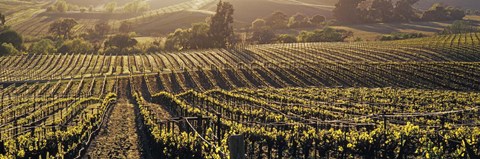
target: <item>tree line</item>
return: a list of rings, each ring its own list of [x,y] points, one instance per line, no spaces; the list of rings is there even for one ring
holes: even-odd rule
[[[93,53],[102,52],[106,54],[118,54],[139,53],[147,51],[156,52],[164,50],[204,49],[207,48],[225,48],[234,46],[236,42],[233,26],[233,16],[234,10],[232,5],[228,2],[220,1],[217,6],[216,14],[209,18],[207,23],[192,24],[192,28],[186,29],[178,29],[173,33],[169,34],[165,41],[164,46],[157,42],[155,42],[149,46],[138,46],[138,41],[133,38],[134,34],[133,30],[134,24],[128,21],[121,22],[120,26],[118,29],[120,33],[111,36],[107,36],[113,28],[106,22],[100,22],[95,25],[93,29],[81,34],[75,34],[74,29],[79,23],[73,18],[59,19],[50,24],[49,31],[50,35],[45,37],[38,41],[32,43],[27,49],[23,44],[23,39],[21,35],[7,27],[1,30],[0,34],[2,45],[0,48],[0,53],[7,55],[20,54],[24,51],[34,54],[63,53]],[[5,23],[0,16],[0,22],[3,27]]]
[[[334,16],[339,22],[351,24],[362,23],[394,22],[424,21],[435,21],[456,20],[460,20],[464,18],[466,14],[464,10],[449,6],[445,6],[438,3],[434,4],[431,8],[425,11],[421,11],[412,7],[420,0],[399,0],[395,3],[391,0],[375,0],[371,1],[363,0],[341,0],[335,5],[335,9],[333,10]]]

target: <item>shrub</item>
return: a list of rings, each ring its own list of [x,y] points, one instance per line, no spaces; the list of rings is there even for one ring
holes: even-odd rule
[[[290,18],[288,25],[288,27],[292,28],[309,27],[311,26],[311,23],[310,23],[308,18],[305,15],[298,13],[296,14]]]
[[[9,43],[2,43],[0,46],[0,54],[1,56],[8,55],[18,55],[22,53],[16,49],[13,44]]]
[[[251,26],[253,30],[258,30],[263,28],[266,27],[266,21],[262,19],[256,19],[256,20],[252,22],[252,26]]]
[[[456,34],[465,33],[476,32],[480,31],[480,29],[472,24],[472,23],[467,21],[459,20],[460,21],[456,21],[451,25],[446,27],[440,34]]]
[[[421,33],[391,33],[393,34],[385,35],[381,36],[379,40],[382,41],[399,40],[407,39],[418,38],[425,37],[425,35]]]
[[[63,53],[92,53],[94,50],[93,44],[83,39],[79,38],[74,38],[76,39],[65,41],[62,46],[58,49],[58,52]]]
[[[281,12],[275,12],[270,15],[270,16],[265,19],[266,25],[272,27],[270,28],[278,29],[287,28],[288,26],[288,17],[285,13]]]
[[[295,37],[291,35],[286,34],[282,34],[277,37],[277,42],[280,43],[296,43],[297,41],[296,37]]]
[[[55,53],[56,51],[55,44],[52,40],[48,39],[43,39],[39,41],[31,44],[28,51],[29,53],[40,54],[44,54]]]
[[[254,31],[251,38],[249,39],[253,42],[257,44],[267,44],[273,42],[276,37],[275,33],[272,30],[265,27],[263,29],[259,29]]]
[[[349,31],[339,29],[335,29],[327,27],[322,30],[308,31],[302,31],[298,36],[297,38],[299,42],[340,42],[345,41],[346,38],[351,37],[353,33]]]
[[[23,40],[22,36],[15,31],[11,30],[6,30],[2,32],[0,32],[0,44],[5,43],[9,43],[14,46],[17,50],[19,50],[21,49],[23,44]]]
[[[326,21],[326,17],[321,15],[317,15],[313,16],[310,20],[310,23],[314,25],[319,25]]]

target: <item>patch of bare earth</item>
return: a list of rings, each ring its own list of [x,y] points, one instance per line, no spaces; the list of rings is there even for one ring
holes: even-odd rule
[[[114,106],[108,121],[105,125],[103,125],[99,133],[96,138],[91,145],[86,154],[84,158],[110,158],[108,159],[116,158],[120,158],[137,159],[142,158],[142,149],[140,145],[139,135],[138,135],[136,127],[134,105],[130,103],[127,99],[120,99],[115,106]]]

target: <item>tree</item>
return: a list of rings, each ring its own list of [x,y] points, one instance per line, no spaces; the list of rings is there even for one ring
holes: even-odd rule
[[[458,34],[465,33],[476,32],[480,31],[480,29],[475,26],[470,22],[462,20],[457,20],[451,25],[446,27],[441,33],[442,34]]]
[[[282,34],[277,37],[277,41],[280,43],[296,43],[297,41],[297,40],[294,36],[286,34]]]
[[[4,26],[6,23],[6,16],[1,13],[0,14],[0,26]]]
[[[183,29],[177,29],[174,33],[170,33],[167,38],[165,44],[165,49],[169,50],[173,50],[178,51],[183,50],[190,49],[190,45],[189,41],[190,35],[189,30]]]
[[[393,4],[391,0],[373,0],[373,1],[368,11],[368,20],[374,22],[388,22],[392,20],[394,14],[393,11],[394,9]]]
[[[212,47],[211,40],[208,34],[209,34],[209,28],[208,24],[204,23],[197,23],[192,25],[191,29],[189,29],[190,37],[190,48],[193,49],[210,48]]]
[[[133,31],[133,23],[128,21],[122,21],[119,28],[119,31],[123,33],[129,33]]]
[[[29,53],[40,54],[44,54],[55,53],[56,51],[55,45],[53,41],[49,39],[43,39],[39,41],[31,44],[28,50]]]
[[[288,25],[288,27],[293,28],[304,27],[308,27],[312,25],[309,22],[309,20],[304,14],[298,13],[296,14],[290,18]]]
[[[393,10],[393,16],[396,21],[408,21],[417,20],[418,18],[418,16],[416,14],[416,9],[412,6],[420,0],[400,0],[398,1],[397,1]]]
[[[252,22],[252,26],[251,26],[253,30],[258,30],[263,28],[266,27],[266,21],[262,19],[256,19],[256,20]]]
[[[0,56],[9,55],[18,55],[22,53],[10,43],[1,43],[0,48]]]
[[[216,15],[212,16],[211,19],[209,33],[210,36],[212,40],[215,47],[220,47],[224,48],[226,47],[233,46],[234,44],[234,37],[233,24],[234,20],[233,18],[234,10],[233,5],[228,2],[224,2],[221,0],[220,1],[217,5]]]
[[[326,17],[321,15],[317,15],[313,16],[310,20],[310,23],[314,25],[318,25],[317,26],[321,24],[326,21]]]
[[[15,31],[11,30],[5,30],[7,31],[0,32],[0,44],[4,43],[8,43],[15,47],[18,50],[22,50],[23,40],[22,36]]]
[[[71,35],[71,31],[78,23],[73,19],[70,18],[66,19],[61,19],[56,21],[50,25],[49,32],[55,34],[57,35],[55,36],[65,39],[69,39]]]
[[[145,1],[141,0],[135,0],[135,1],[128,3],[124,6],[124,11],[128,13],[137,13],[144,12],[150,9],[150,8],[149,4]]]
[[[338,21],[346,23],[356,23],[360,22],[361,17],[359,13],[361,13],[360,9],[358,7],[359,4],[366,0],[339,0],[335,6],[335,9],[333,10],[334,16]]]
[[[270,16],[265,19],[266,25],[271,27],[272,28],[276,29],[287,28],[288,22],[288,17],[285,13],[277,11],[277,12],[272,13]]]
[[[94,28],[96,34],[100,36],[101,37],[103,37],[108,34],[111,28],[109,24],[106,22],[99,22],[101,23],[97,23]]]
[[[254,31],[253,32],[252,37],[249,39],[253,42],[257,44],[267,44],[273,42],[276,37],[275,33],[270,29],[267,27],[263,27],[262,29],[258,29]]]
[[[422,16],[422,20],[427,21],[437,21],[456,20],[461,20],[466,16],[465,11],[457,8],[451,7],[447,7],[438,3],[435,4],[428,10],[424,12]]]
[[[68,11],[68,5],[66,1],[64,0],[61,0],[57,1],[54,5],[55,11],[62,12],[62,13]]]
[[[115,11],[117,4],[116,2],[110,2],[104,5],[105,10],[109,13],[113,13]]]
[[[122,50],[124,50],[124,49],[133,47],[139,42],[135,39],[130,37],[129,35],[125,34],[119,34],[109,38],[105,43],[105,47],[111,47],[118,48]]]
[[[94,49],[93,50],[93,45],[89,42],[83,39],[79,38],[74,38],[76,39],[65,41],[62,46],[58,49],[58,52],[63,53],[92,53]]]
[[[194,23],[191,28],[187,29],[178,29],[174,32],[169,34],[166,39],[165,44],[165,49],[169,50],[173,50],[177,51],[189,49],[198,49],[209,48],[213,47],[212,43],[210,42],[212,41],[209,35],[209,28],[208,24],[204,23]]]
[[[466,15],[465,11],[457,8],[451,7],[447,7],[447,11],[449,12],[449,18],[452,20],[462,20]]]
[[[422,18],[423,20],[428,21],[444,20],[448,20],[448,12],[445,8],[445,7],[438,3],[432,5],[432,7],[428,10],[423,13]]]

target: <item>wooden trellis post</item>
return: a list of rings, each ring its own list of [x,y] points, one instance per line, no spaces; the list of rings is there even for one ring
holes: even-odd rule
[[[243,134],[239,134],[241,135],[234,135],[229,137],[228,142],[228,146],[230,153],[230,159],[244,159],[246,158],[245,153],[245,140]]]

